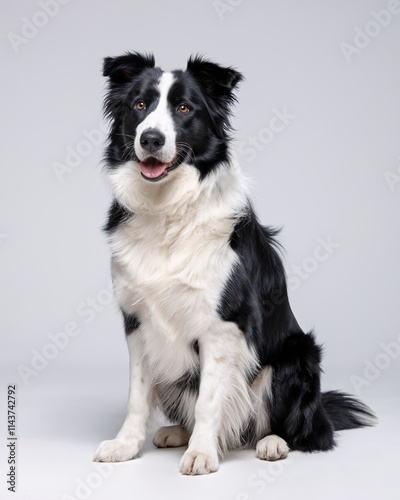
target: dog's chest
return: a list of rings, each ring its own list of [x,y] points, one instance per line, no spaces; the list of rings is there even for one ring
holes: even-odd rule
[[[228,219],[218,219],[196,224],[188,216],[173,220],[147,215],[136,215],[118,230],[112,240],[113,264],[113,275],[117,299],[125,311],[137,315],[141,323],[158,336],[166,338],[170,342],[177,338],[187,337],[188,342],[196,338],[206,326],[218,316],[217,310],[222,292],[237,257],[228,243],[232,229],[232,222]]]

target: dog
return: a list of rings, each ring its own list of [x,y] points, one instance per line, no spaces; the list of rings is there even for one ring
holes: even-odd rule
[[[105,228],[111,246],[113,287],[123,318],[130,359],[130,387],[127,417],[115,439],[102,442],[94,456],[94,461],[119,462],[138,457],[146,435],[146,425],[153,408],[159,407],[174,425],[162,427],[152,441],[158,448],[188,446],[180,462],[180,472],[191,476],[218,471],[220,458],[230,449],[255,448],[257,457],[264,460],[284,459],[292,449],[307,452],[330,450],[335,446],[335,431],[375,424],[375,416],[368,407],[350,395],[338,391],[320,392],[321,348],[316,342],[313,332],[304,333],[293,315],[288,298],[286,278],[274,229],[261,225],[252,207],[246,181],[230,149],[232,131],[230,118],[236,90],[243,77],[235,68],[222,66],[197,55],[189,58],[186,69],[166,72],[156,67],[153,55],[128,52],[121,56],[104,58],[103,74],[109,80],[103,110],[110,121],[109,140],[105,155],[106,171],[114,196]]]

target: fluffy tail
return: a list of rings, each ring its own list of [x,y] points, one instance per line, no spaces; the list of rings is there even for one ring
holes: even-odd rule
[[[370,408],[355,398],[345,393],[338,391],[328,391],[322,393],[322,404],[329,416],[334,426],[334,430],[341,430],[350,429],[367,426],[375,426],[378,422],[377,418]]]

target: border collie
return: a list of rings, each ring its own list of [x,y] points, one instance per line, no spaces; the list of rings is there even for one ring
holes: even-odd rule
[[[123,317],[130,358],[130,385],[128,411],[124,424],[115,439],[101,442],[93,460],[116,462],[129,460],[138,456],[146,436],[146,424],[153,409],[159,407],[174,425],[160,428],[152,442],[158,447],[188,446],[180,462],[180,473],[195,475],[211,473],[219,468],[219,459],[227,450],[246,447],[255,448],[257,457],[266,460],[285,459],[290,449],[308,452],[331,450],[335,444],[334,431],[374,424],[374,414],[369,408],[351,396],[337,391],[320,392],[321,350],[312,333],[304,333],[293,315],[288,299],[286,277],[275,239],[276,231],[261,225],[253,210],[242,172],[230,154],[230,112],[235,99],[234,92],[243,76],[231,67],[223,67],[198,56],[189,58],[186,70],[166,72],[155,66],[154,56],[127,52],[123,56],[104,59],[104,75],[109,79],[104,108],[111,125],[106,156],[107,171],[114,197],[105,227],[111,245],[113,287]]]

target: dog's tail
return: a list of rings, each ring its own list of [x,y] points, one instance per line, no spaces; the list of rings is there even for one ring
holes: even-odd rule
[[[333,424],[335,430],[340,430],[351,429],[360,427],[377,425],[378,419],[372,410],[366,405],[354,397],[339,391],[328,391],[321,394],[322,404]]]

